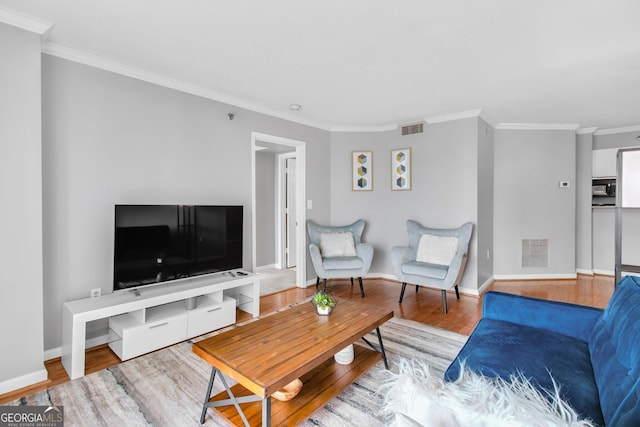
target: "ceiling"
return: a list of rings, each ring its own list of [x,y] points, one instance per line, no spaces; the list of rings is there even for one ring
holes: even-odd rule
[[[610,129],[640,125],[640,2],[636,0],[521,0],[458,0],[346,0],[227,0],[134,0],[0,0],[0,6],[54,23],[44,52],[114,69],[228,103],[329,130],[344,130],[354,127],[386,127],[481,109],[483,116],[492,123],[570,125],[586,128]],[[303,105],[301,111],[289,111],[291,103]]]

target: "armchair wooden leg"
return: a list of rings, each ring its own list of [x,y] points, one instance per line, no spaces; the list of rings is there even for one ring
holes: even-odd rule
[[[358,277],[359,284],[360,288],[361,296],[363,299],[365,295],[363,285],[362,277]]]
[[[416,293],[417,293],[419,289],[419,285],[416,285],[416,290],[415,288]]]
[[[354,280],[353,277],[350,278],[351,286],[355,285],[354,284]]]
[[[326,292],[327,279],[325,277],[323,280],[323,292]]]
[[[443,308],[444,314],[447,314],[447,305],[446,290],[442,289],[444,290],[441,290],[442,296]]]
[[[405,282],[403,282],[400,296],[399,303],[402,303],[403,298],[405,290],[407,283]]]
[[[316,285],[316,290],[318,290],[320,280],[319,276],[317,276]]]
[[[460,298],[458,285],[455,285],[455,289],[456,297],[459,301]]]

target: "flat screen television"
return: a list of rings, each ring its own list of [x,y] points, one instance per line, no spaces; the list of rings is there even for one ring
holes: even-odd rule
[[[150,205],[115,205],[115,214],[113,291],[133,288],[200,275],[242,268],[243,234],[243,206]]]

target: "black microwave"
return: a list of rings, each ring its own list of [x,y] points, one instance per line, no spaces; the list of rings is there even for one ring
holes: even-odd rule
[[[592,183],[592,206],[615,206],[616,200],[616,178],[593,178]]]

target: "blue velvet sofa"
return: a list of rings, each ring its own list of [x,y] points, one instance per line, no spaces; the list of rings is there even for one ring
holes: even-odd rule
[[[509,379],[512,374],[522,374],[540,389],[553,390],[552,377],[560,387],[560,395],[584,418],[589,418],[598,425],[612,427],[640,426],[640,278],[627,276],[618,284],[606,310],[497,292],[487,292],[484,297],[483,316],[468,341],[445,373],[445,380],[453,381],[458,378],[462,366],[487,376]]]

